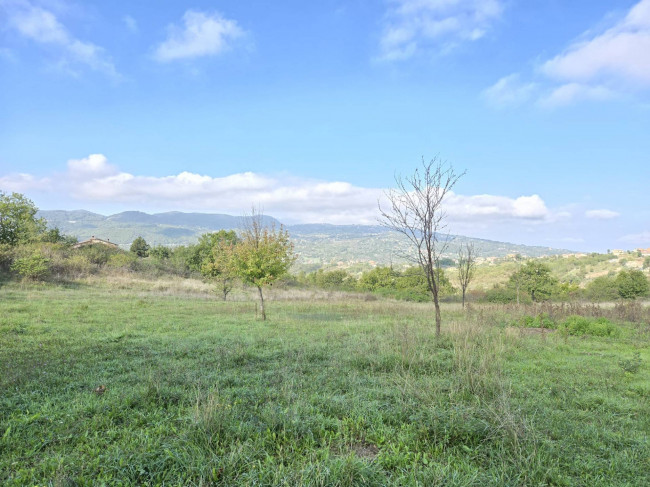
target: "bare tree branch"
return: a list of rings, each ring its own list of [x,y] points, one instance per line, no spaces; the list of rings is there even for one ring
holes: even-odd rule
[[[422,166],[416,169],[412,175],[407,177],[395,176],[396,188],[388,190],[385,194],[389,204],[385,209],[379,204],[382,225],[405,236],[414,248],[414,260],[425,272],[428,287],[435,305],[436,315],[436,333],[440,334],[441,320],[439,301],[440,279],[440,257],[447,245],[448,238],[440,242],[439,235],[446,227],[446,214],[442,207],[443,200],[464,173],[456,174],[452,166],[436,157],[427,163],[422,159]]]
[[[475,251],[473,243],[465,242],[465,246],[461,245],[459,249],[457,265],[458,279],[462,292],[462,307],[465,308],[466,291],[474,276],[476,257]]]

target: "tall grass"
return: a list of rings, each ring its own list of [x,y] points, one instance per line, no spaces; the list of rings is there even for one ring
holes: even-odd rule
[[[156,289],[150,282],[119,280],[112,282],[85,281],[74,287],[8,284],[0,292],[0,485],[246,485],[327,486],[442,485],[646,485],[650,482],[647,401],[650,392],[649,337],[628,332],[619,337],[562,337],[558,335],[523,335],[499,324],[507,310],[490,306],[465,313],[453,304],[444,308],[443,336],[436,339],[431,305],[380,300],[367,302],[362,295],[333,300],[325,294],[312,299],[285,299],[279,290],[269,306],[269,322],[256,321],[253,303],[242,300],[223,302],[207,290],[178,287],[172,281],[167,289]],[[632,331],[637,326],[620,321],[618,325]],[[93,392],[100,384],[107,386],[103,395]]]

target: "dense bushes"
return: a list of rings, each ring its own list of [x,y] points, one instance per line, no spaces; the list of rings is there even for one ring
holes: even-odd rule
[[[431,301],[431,295],[428,289],[425,273],[418,267],[410,267],[402,271],[399,271],[389,267],[377,267],[361,274],[358,278],[341,269],[327,271],[321,270],[308,274],[301,274],[296,278],[300,284],[331,290],[369,292],[392,298],[410,301],[421,302]],[[440,275],[440,294],[442,298],[454,296],[456,291],[442,269]]]
[[[50,273],[49,260],[39,252],[34,252],[34,253],[25,257],[18,258],[14,260],[11,266],[11,270],[16,272],[21,276],[27,279],[36,280],[44,279]]]
[[[568,335],[579,336],[589,335],[593,336],[608,337],[618,336],[620,333],[620,329],[606,318],[592,318],[574,315],[567,318],[564,321],[558,328],[559,331]]]
[[[541,294],[538,289],[535,301],[569,301],[577,299],[584,299],[595,302],[612,301],[619,299],[633,299],[648,296],[650,292],[650,284],[644,273],[638,270],[623,270],[616,274],[598,277],[592,281],[583,289],[574,283],[560,282],[556,280],[549,280],[544,283]],[[517,291],[517,280],[514,274],[507,283],[495,286],[485,293],[484,301],[498,304],[515,303],[519,294],[519,301],[523,304],[531,303],[532,295],[525,284],[523,278],[519,283],[519,293]]]
[[[18,277],[33,280],[68,280],[95,274],[103,271],[122,272],[138,272],[151,277],[163,275],[178,275],[186,278],[193,274],[188,265],[188,258],[190,253],[185,246],[177,249],[159,248],[148,258],[138,258],[136,254],[100,244],[91,245],[75,249],[69,239],[55,243],[38,241],[10,247],[5,245],[0,247],[0,270]]]
[[[589,336],[612,337],[620,335],[620,329],[608,319],[604,317],[588,317],[576,315],[571,315],[559,322],[547,313],[543,312],[534,316],[530,315],[523,315],[510,325],[525,328],[537,328],[553,330],[557,330],[561,333],[567,335],[578,336],[591,335]]]

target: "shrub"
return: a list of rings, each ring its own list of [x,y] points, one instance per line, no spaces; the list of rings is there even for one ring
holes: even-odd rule
[[[618,299],[619,295],[617,285],[614,278],[607,276],[602,276],[596,278],[587,285],[584,292],[584,296],[591,301],[612,301]]]
[[[96,270],[96,266],[91,263],[89,258],[85,255],[79,254],[73,254],[63,261],[62,269],[63,273],[69,276],[78,276],[90,274]]]
[[[87,257],[87,258],[91,263],[101,267],[106,264],[111,256],[116,254],[121,251],[101,244],[97,244],[95,245],[91,245],[80,248],[76,252]]]
[[[7,271],[9,270],[12,264],[14,256],[11,248],[8,244],[4,244],[0,243],[0,270]]]
[[[628,271],[621,271],[617,276],[615,281],[618,288],[618,292],[621,298],[626,299],[634,299],[638,297],[647,296],[650,289],[650,286],[648,280],[642,271],[636,270],[632,270]]]
[[[118,254],[111,255],[107,263],[107,266],[116,269],[121,269],[131,271],[135,270],[137,261],[136,255],[127,253],[116,253]]]
[[[640,368],[642,364],[642,360],[639,352],[636,352],[631,359],[623,359],[619,360],[619,365],[624,372],[632,373],[633,374],[637,372]]]
[[[150,256],[159,260],[165,260],[170,258],[172,254],[172,250],[168,247],[160,245],[150,248],[149,252],[149,256]]]
[[[24,278],[35,280],[41,280],[47,277],[50,271],[49,264],[49,259],[45,258],[40,252],[36,252],[29,256],[16,259],[11,266],[11,270],[15,271]]]
[[[525,315],[523,316],[515,323],[519,326],[527,328],[536,328],[557,329],[557,323],[546,313],[541,313],[537,316]]]
[[[563,333],[574,336],[582,336],[587,335],[605,337],[612,337],[620,335],[620,329],[606,318],[598,318],[596,319],[573,315],[566,318],[564,322],[561,324],[560,329]]]
[[[147,257],[149,253],[150,248],[145,239],[139,236],[132,243],[130,249],[131,252],[136,254],[139,258]]]
[[[517,300],[517,292],[515,288],[510,286],[494,285],[494,287],[485,293],[484,301],[492,303],[501,304],[515,303]],[[520,303],[527,304],[532,302],[530,294],[520,290],[520,294],[519,299]]]

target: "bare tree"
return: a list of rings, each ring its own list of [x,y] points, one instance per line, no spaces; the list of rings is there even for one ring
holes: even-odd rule
[[[440,258],[446,247],[448,239],[439,239],[441,233],[446,227],[446,215],[442,207],[443,200],[463,174],[456,174],[452,166],[436,157],[427,163],[422,159],[422,167],[415,170],[411,177],[395,176],[397,187],[386,192],[389,208],[382,208],[380,202],[381,224],[404,235],[416,249],[413,259],[424,271],[435,308],[436,335],[440,334],[442,321],[439,300],[441,270],[440,265]]]
[[[466,292],[474,276],[476,260],[474,245],[466,241],[465,244],[460,246],[458,256],[457,267],[459,284],[462,292],[462,307],[465,308]]]

